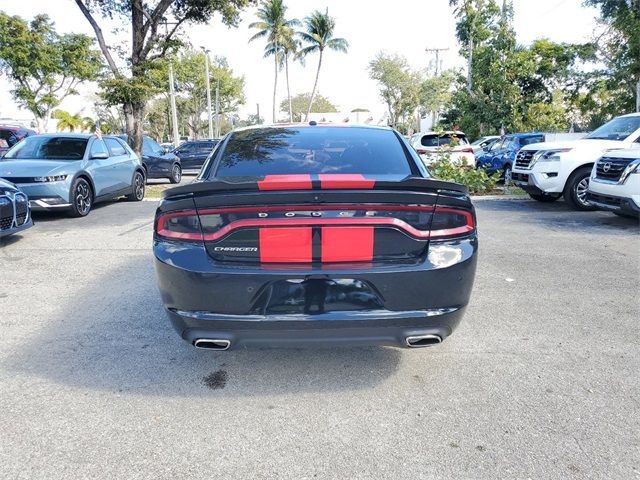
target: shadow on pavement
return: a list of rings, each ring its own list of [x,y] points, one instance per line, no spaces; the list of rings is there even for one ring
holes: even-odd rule
[[[181,339],[171,327],[164,313],[156,287],[151,256],[138,254],[125,264],[96,277],[86,274],[87,286],[71,295],[63,291],[59,297],[63,302],[58,313],[47,324],[51,326],[27,338],[16,354],[8,357],[6,368],[20,374],[35,375],[57,383],[83,389],[98,389],[126,394],[169,396],[218,395],[229,396],[264,396],[295,392],[335,391],[367,389],[393,375],[399,366],[401,351],[383,347],[327,349],[269,349],[216,352],[196,350]]]

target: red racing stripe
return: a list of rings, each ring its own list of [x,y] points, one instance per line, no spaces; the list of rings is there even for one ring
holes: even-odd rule
[[[322,262],[352,262],[371,261],[373,257],[374,233],[374,227],[370,226],[364,227],[346,227],[322,227],[321,236],[321,256]]]
[[[312,185],[311,176],[307,174],[299,174],[294,175],[266,175],[263,180],[257,182],[259,190],[308,190],[312,189]]]
[[[343,189],[347,188],[354,189],[368,189],[373,188],[376,182],[371,179],[367,179],[361,174],[320,174],[319,177],[322,189]]]
[[[260,261],[264,263],[310,263],[312,260],[312,228],[308,227],[288,227],[284,228],[259,228]]]

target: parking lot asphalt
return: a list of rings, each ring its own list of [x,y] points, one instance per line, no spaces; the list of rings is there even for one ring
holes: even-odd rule
[[[37,215],[35,227],[0,244],[0,479],[66,478],[407,478],[581,478],[640,479],[640,348],[640,230],[636,221],[601,212],[571,212],[562,202],[543,204],[527,201],[477,201],[481,245],[475,289],[465,319],[453,336],[437,347],[412,350],[385,348],[298,349],[215,352],[196,350],[179,338],[165,317],[155,283],[151,250],[152,220],[156,202],[129,203],[121,201],[99,206],[85,219],[73,219],[58,215]]]

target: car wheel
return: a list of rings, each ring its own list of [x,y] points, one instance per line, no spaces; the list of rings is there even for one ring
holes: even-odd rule
[[[529,193],[529,196],[533,199],[539,202],[545,203],[549,203],[553,202],[557,200],[561,197],[561,194],[539,194]]]
[[[90,211],[92,206],[93,194],[91,187],[85,178],[77,178],[72,184],[70,197],[71,203],[71,216],[76,217],[85,217]]]
[[[141,172],[137,171],[134,175],[133,182],[133,192],[125,197],[130,201],[140,201],[144,199],[145,191],[145,180],[144,176]]]
[[[175,184],[180,183],[182,175],[182,170],[180,165],[178,164],[174,164],[172,168],[170,179],[170,183]]]
[[[587,193],[589,185],[589,179],[591,172],[591,167],[585,167],[577,170],[570,176],[565,187],[564,198],[565,200],[573,209],[583,211],[595,210],[596,208],[587,201]]]

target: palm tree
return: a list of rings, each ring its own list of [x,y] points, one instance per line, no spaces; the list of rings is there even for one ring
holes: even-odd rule
[[[293,122],[292,101],[290,90],[289,73],[289,59],[292,58],[302,60],[297,54],[300,47],[300,41],[294,38],[294,30],[291,28],[285,28],[279,46],[279,53],[278,51],[280,68],[284,62],[287,92],[287,97],[289,109],[289,122]],[[270,41],[265,50],[265,56],[275,55],[275,44]],[[292,24],[299,25],[299,21],[294,19],[288,22]]]
[[[282,58],[283,53],[282,44],[287,31],[300,23],[296,20],[287,20],[285,16],[287,8],[284,4],[282,0],[265,0],[258,10],[256,17],[260,20],[249,25],[249,28],[256,28],[260,30],[248,40],[249,42],[266,37],[267,41],[267,45],[265,49],[265,58],[273,54],[275,68],[273,98],[273,123],[276,123],[276,98],[277,92],[278,72],[282,63]]]
[[[74,132],[81,125],[82,119],[81,115],[78,113],[73,115],[66,111],[58,109],[53,112],[51,117],[58,120],[57,125],[57,130],[60,131],[69,130],[70,132]]]
[[[90,117],[83,117],[80,123],[80,127],[81,131],[86,132],[90,132],[94,130],[95,128],[95,124],[96,124],[95,120]]]
[[[299,52],[299,57],[305,57],[309,54],[319,52],[319,60],[314,84],[305,120],[307,122],[312,106],[317,88],[318,80],[322,62],[324,50],[328,48],[337,51],[345,53],[347,52],[349,44],[344,38],[334,38],[335,19],[328,14],[328,9],[323,13],[317,9],[309,16],[305,18],[304,23],[306,31],[299,33],[300,38],[308,45]]]

